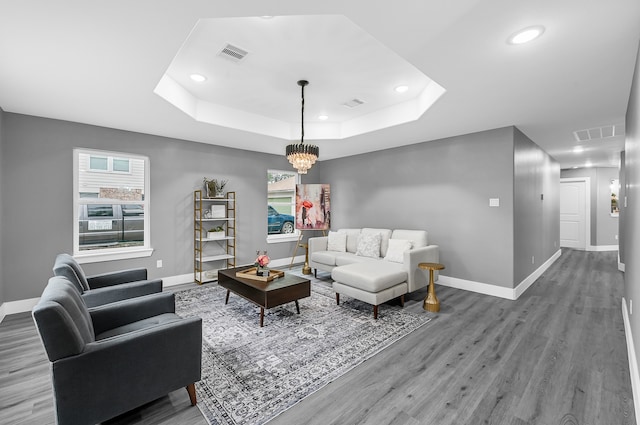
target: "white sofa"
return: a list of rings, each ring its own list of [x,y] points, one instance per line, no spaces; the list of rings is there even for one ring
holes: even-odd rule
[[[361,228],[363,229],[341,229],[336,232],[330,232],[328,236],[311,238],[308,240],[309,264],[317,278],[317,270],[331,272],[338,305],[341,293],[374,305],[374,318],[377,318],[379,305],[397,297],[404,303],[404,294],[412,292],[428,285],[428,276],[425,271],[418,268],[418,264],[424,262],[438,263],[439,259],[438,245],[428,245],[428,235],[426,231],[397,229]],[[433,276],[437,281],[437,273]]]

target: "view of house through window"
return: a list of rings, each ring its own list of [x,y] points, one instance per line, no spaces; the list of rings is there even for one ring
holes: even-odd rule
[[[292,171],[268,170],[267,174],[268,190],[268,235],[270,240],[276,240],[280,238],[290,237],[299,233],[295,228],[295,195],[296,185],[299,180],[298,174]]]
[[[75,149],[74,157],[74,255],[100,252],[104,253],[123,252],[149,247],[149,218],[147,213],[149,201],[148,192],[148,157],[112,152]]]

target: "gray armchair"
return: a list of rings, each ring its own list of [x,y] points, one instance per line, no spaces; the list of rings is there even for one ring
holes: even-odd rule
[[[57,424],[62,425],[96,424],[154,400],[182,387],[187,387],[192,406],[196,404],[195,383],[201,376],[202,323],[200,318],[181,318],[175,314],[175,301],[172,292],[144,296],[88,309],[76,290],[68,280],[62,277],[52,277],[32,313],[36,326],[50,362]]]
[[[162,292],[162,279],[147,280],[147,270],[143,268],[111,272],[87,277],[81,267],[71,255],[64,253],[57,255],[54,265],[53,270],[55,276],[62,276],[68,279],[80,293],[88,307],[92,307],[136,297]]]

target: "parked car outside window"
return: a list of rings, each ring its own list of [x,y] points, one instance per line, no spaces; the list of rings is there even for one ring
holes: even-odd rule
[[[140,246],[144,240],[144,206],[140,204],[87,204],[79,206],[79,244],[82,249],[91,249],[108,246]]]
[[[295,229],[294,224],[294,216],[280,213],[274,208],[270,205],[268,205],[268,234],[275,234],[279,233],[284,234],[289,234],[294,233]]]

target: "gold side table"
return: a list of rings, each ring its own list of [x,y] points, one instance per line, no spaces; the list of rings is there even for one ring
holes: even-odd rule
[[[423,305],[423,309],[432,312],[440,312],[440,303],[437,297],[435,292],[434,275],[434,270],[440,270],[445,269],[445,265],[438,263],[419,263],[418,267],[423,270],[429,270],[429,280],[428,291],[427,295],[424,300]]]
[[[300,243],[298,246],[305,249],[305,261],[304,265],[302,269],[302,273],[305,275],[309,275],[312,273],[309,265],[308,256],[308,243]]]

